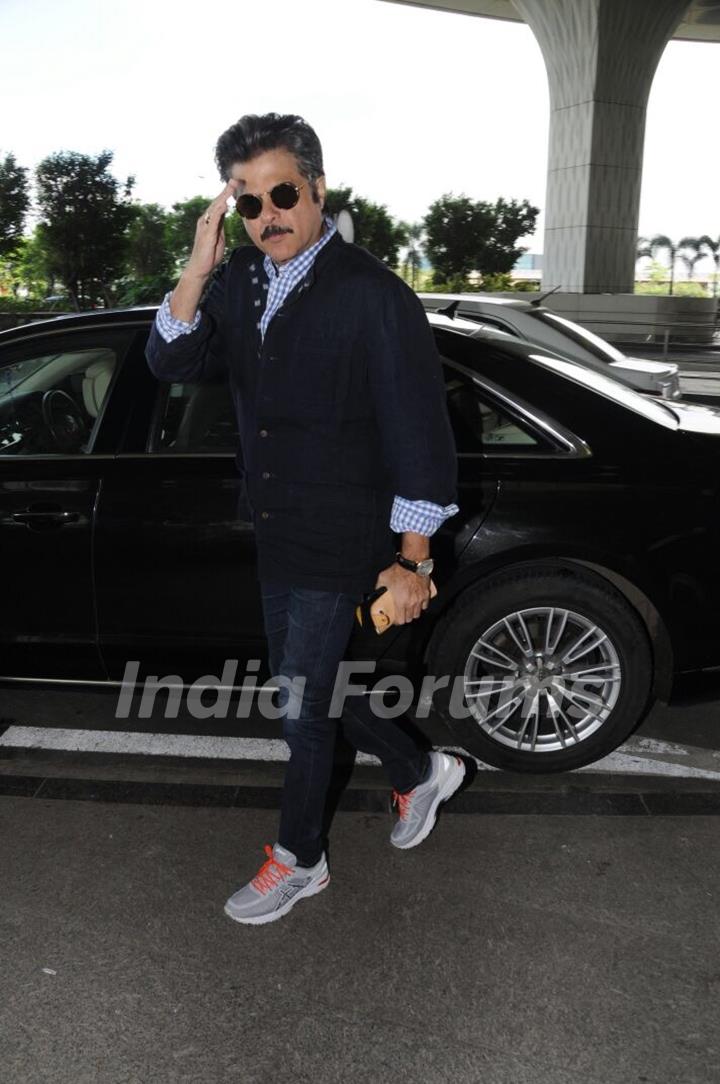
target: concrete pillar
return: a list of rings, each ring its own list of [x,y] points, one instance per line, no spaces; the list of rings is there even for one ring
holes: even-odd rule
[[[646,107],[652,79],[665,46],[689,6],[688,0],[513,0],[516,8],[533,30],[543,53],[549,80],[551,106],[544,256],[543,288],[557,286],[569,293],[633,292]]]

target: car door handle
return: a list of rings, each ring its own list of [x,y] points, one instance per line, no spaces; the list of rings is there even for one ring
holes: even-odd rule
[[[61,526],[67,523],[77,522],[80,515],[76,512],[63,511],[64,510],[47,510],[43,511],[37,510],[29,510],[12,514],[13,521],[20,523],[26,523],[30,525],[53,524]]]

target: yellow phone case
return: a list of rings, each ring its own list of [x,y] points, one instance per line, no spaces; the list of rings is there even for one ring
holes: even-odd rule
[[[356,617],[360,625],[363,626],[363,610],[367,609],[371,620],[376,632],[382,634],[395,623],[395,606],[393,594],[386,588],[382,587],[368,597],[365,604],[356,607]],[[437,589],[431,578],[430,583],[430,597],[434,598],[437,594]]]

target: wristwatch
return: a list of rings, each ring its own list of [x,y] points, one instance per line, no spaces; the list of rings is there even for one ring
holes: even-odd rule
[[[400,566],[421,576],[426,577],[430,576],[434,567],[434,562],[432,558],[427,558],[418,562],[413,561],[402,554],[398,551],[395,558],[396,562],[400,564]]]

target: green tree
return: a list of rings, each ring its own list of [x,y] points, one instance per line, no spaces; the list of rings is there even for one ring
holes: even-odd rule
[[[452,279],[458,279],[461,283],[466,284],[469,273],[476,268],[476,239],[484,234],[487,228],[487,216],[479,210],[478,205],[465,195],[455,196],[447,193],[431,205],[423,221],[426,232],[425,249],[433,268],[433,279],[440,285],[446,284]]]
[[[132,218],[127,231],[127,243],[125,257],[126,267],[129,273],[140,278],[162,275],[172,274],[174,270],[174,262],[168,250],[166,235],[168,224],[168,212],[158,204],[143,204],[137,203],[132,205]]]
[[[30,205],[30,199],[27,174],[28,170],[18,165],[13,154],[8,154],[0,163],[0,256],[7,256],[16,249],[23,235],[24,220]]]
[[[63,283],[76,309],[90,307],[100,300],[107,306],[114,304],[113,283],[122,270],[127,244],[126,232],[134,216],[130,198],[135,179],[129,176],[122,185],[109,171],[114,153],[106,150],[95,157],[74,152],[60,152],[47,157],[38,166],[35,173],[36,189],[43,194],[38,209],[40,214],[39,233],[47,254],[49,272]]]
[[[404,225],[395,221],[384,206],[354,195],[351,187],[340,187],[327,190],[325,208],[327,213],[334,216],[344,209],[349,211],[353,221],[355,242],[366,249],[393,269],[397,267],[400,249],[407,241],[406,229]]]
[[[125,258],[125,276],[120,285],[118,303],[122,305],[130,305],[160,302],[165,293],[173,287],[176,279],[176,266],[168,245],[168,212],[158,204],[132,204],[132,220],[128,228]]]
[[[198,219],[206,210],[212,199],[208,197],[198,195],[187,200],[174,203],[168,216],[166,233],[168,250],[178,271],[182,268],[189,258],[192,251]]]
[[[18,298],[21,294],[40,301],[45,297],[56,292],[54,278],[48,267],[48,256],[36,227],[31,235],[23,237],[9,256],[0,259],[3,282],[10,290],[14,298]]]
[[[539,209],[525,200],[519,201],[500,198],[493,203],[486,204],[492,214],[492,230],[479,256],[478,269],[483,275],[500,275],[511,272],[520,257],[527,251],[527,247],[518,247],[517,243],[519,239],[535,231]]]
[[[454,280],[466,286],[470,271],[477,271],[486,276],[493,276],[511,271],[520,255],[526,250],[517,246],[517,241],[534,229],[539,211],[526,200],[521,201],[500,199],[494,202],[474,201],[463,194],[456,196],[449,192],[431,205],[423,221],[426,233],[425,250],[433,267],[435,283],[442,285]]]

